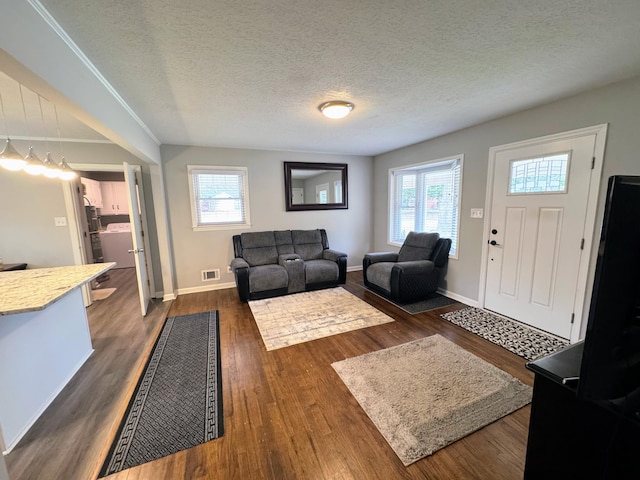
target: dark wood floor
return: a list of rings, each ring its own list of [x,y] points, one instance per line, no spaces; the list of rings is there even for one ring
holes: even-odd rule
[[[438,314],[461,307],[459,303],[433,312],[410,315],[361,287],[362,272],[350,272],[345,288],[394,318],[394,322],[272,351],[266,352],[248,305],[239,302],[235,288],[180,296],[172,304],[154,303],[146,319],[139,316],[135,286],[120,288],[111,297],[88,308],[95,353],[7,459],[11,480],[42,479],[94,479],[144,360],[166,314],[176,315],[216,309],[220,312],[221,350],[225,436],[192,449],[107,477],[111,480],[250,479],[521,479],[523,472],[530,407],[524,408],[405,468],[331,367],[330,363],[438,333],[532,386],[534,377],[525,367],[525,360],[440,318]]]

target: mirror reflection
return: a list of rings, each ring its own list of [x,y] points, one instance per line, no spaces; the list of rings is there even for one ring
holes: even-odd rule
[[[347,208],[346,196],[347,186],[347,164],[310,163],[296,162],[285,162],[285,194],[287,201],[287,210],[310,210]]]

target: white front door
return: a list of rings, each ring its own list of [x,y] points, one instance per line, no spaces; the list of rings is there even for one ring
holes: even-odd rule
[[[591,134],[498,151],[495,156],[489,240],[486,273],[485,308],[564,338],[570,338],[575,313],[576,295],[585,295],[577,290],[583,252],[588,257],[584,249],[585,228],[589,200],[596,135]]]
[[[124,168],[125,180],[128,191],[129,214],[131,227],[133,248],[130,252],[134,257],[140,301],[142,316],[146,315],[147,311],[147,307],[151,297],[147,266],[147,259],[145,249],[142,225],[143,226],[138,194],[138,186],[141,182],[138,173],[134,167],[124,162]]]

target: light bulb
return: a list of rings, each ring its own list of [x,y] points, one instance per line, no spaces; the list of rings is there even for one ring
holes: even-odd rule
[[[24,167],[25,172],[31,175],[39,175],[43,173],[46,167],[45,166],[35,153],[32,146],[30,146],[27,156],[25,158],[26,163]]]
[[[334,119],[338,119],[346,117],[354,108],[354,104],[348,102],[340,101],[329,101],[322,104],[318,107],[321,112],[328,118]]]

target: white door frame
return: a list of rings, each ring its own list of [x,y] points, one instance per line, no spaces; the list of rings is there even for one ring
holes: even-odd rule
[[[109,172],[120,172],[124,173],[125,168],[123,164],[91,164],[69,163],[70,167],[74,170],[78,171]],[[72,242],[74,245],[74,259],[77,265],[84,264],[84,249],[77,222],[72,222],[76,224],[75,229],[70,223],[70,232],[76,232],[75,236],[72,233]],[[139,185],[140,197],[139,199],[143,228],[146,233],[144,237],[145,251],[151,252],[149,244],[149,231],[142,185]],[[155,297],[155,289],[154,278],[151,259],[148,256],[148,263],[147,267],[150,285],[150,290],[153,297]],[[67,215],[71,218],[74,211],[69,199],[71,194],[68,199],[65,193],[65,198],[67,209]],[[132,165],[137,172],[141,174],[141,167],[138,165]],[[79,238],[74,239],[74,236]],[[75,251],[79,252],[76,255]]]
[[[602,171],[607,130],[608,124],[593,126],[493,147],[489,148],[485,201],[485,209],[482,244],[482,253],[478,301],[479,308],[484,308],[486,289],[489,253],[488,244],[489,240],[495,166],[496,155],[501,152],[518,148],[529,147],[560,140],[564,140],[589,135],[596,134],[593,171],[589,187],[589,196],[583,232],[584,244],[583,253],[581,257],[574,306],[575,317],[570,339],[571,343],[579,341],[582,323],[587,318],[591,292],[587,285],[591,256],[591,250],[595,236],[595,225]]]

